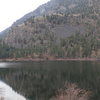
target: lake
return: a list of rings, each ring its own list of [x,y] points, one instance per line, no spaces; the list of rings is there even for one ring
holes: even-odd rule
[[[0,80],[8,84],[16,91],[24,96],[30,100],[48,100],[52,97],[55,96],[56,91],[59,89],[64,88],[65,84],[68,83],[73,83],[77,84],[80,88],[94,92],[91,98],[91,100],[100,100],[100,62],[98,61],[43,61],[40,62],[0,62]]]

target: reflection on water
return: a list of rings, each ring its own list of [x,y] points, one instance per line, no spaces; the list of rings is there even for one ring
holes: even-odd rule
[[[5,63],[0,63],[0,68],[3,68],[7,66],[7,64]]]
[[[12,89],[11,87],[4,83],[5,82],[0,81],[0,100],[27,100],[25,98],[13,90]]]
[[[7,68],[11,67],[9,68],[13,67],[14,69],[14,66],[16,63],[12,63],[8,62],[4,63],[6,62],[0,62],[0,68]],[[17,63],[17,65],[15,67],[19,64]]]
[[[99,92],[100,90],[100,63],[96,62],[88,62],[82,61],[84,62],[73,61],[75,62],[69,61],[70,62],[63,61],[59,62],[55,61],[56,62],[52,61],[53,62],[31,62],[9,63],[6,67],[8,68],[1,68],[0,71],[0,79],[4,81],[8,84],[13,87],[14,90],[23,95],[31,100],[50,100],[50,98],[54,96],[56,91],[60,88],[63,88],[66,82],[71,83],[75,83],[81,88],[92,91],[94,92],[93,99],[96,100],[100,100]]]

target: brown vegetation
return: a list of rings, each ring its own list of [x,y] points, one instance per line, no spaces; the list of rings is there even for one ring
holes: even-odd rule
[[[89,91],[87,91],[78,87],[76,84],[67,84],[65,88],[66,89],[59,89],[57,92],[56,96],[50,99],[51,100],[89,100],[89,98],[91,94],[91,92]]]

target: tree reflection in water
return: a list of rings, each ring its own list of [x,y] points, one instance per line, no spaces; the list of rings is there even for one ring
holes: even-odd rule
[[[94,100],[100,100],[100,94],[99,96],[100,86],[100,63],[94,62],[88,62],[82,61],[84,62],[77,61],[75,62],[71,61],[67,62],[61,61],[62,62],[53,61],[51,62],[33,62],[15,63],[9,65],[13,67],[1,68],[0,71],[0,79],[4,81],[4,82],[8,84],[15,90],[19,93],[23,95],[31,100],[50,100],[50,98],[56,95],[56,91],[59,89],[64,88],[66,82],[71,83],[75,83],[79,86],[78,87],[83,89],[92,91],[94,95],[93,96]]]

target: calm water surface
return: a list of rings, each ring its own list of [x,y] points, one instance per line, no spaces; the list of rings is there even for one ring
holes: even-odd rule
[[[53,61],[49,62],[50,61],[46,62],[17,62],[10,63],[0,62],[0,80],[1,80],[8,84],[15,90],[19,93],[23,95],[31,100],[50,100],[48,99],[55,95],[55,93],[59,88],[63,88],[66,82],[79,84],[77,85],[81,88],[82,88],[93,91],[94,92],[93,99],[96,100],[100,100],[100,62],[98,61],[82,61],[84,62],[78,61]]]

